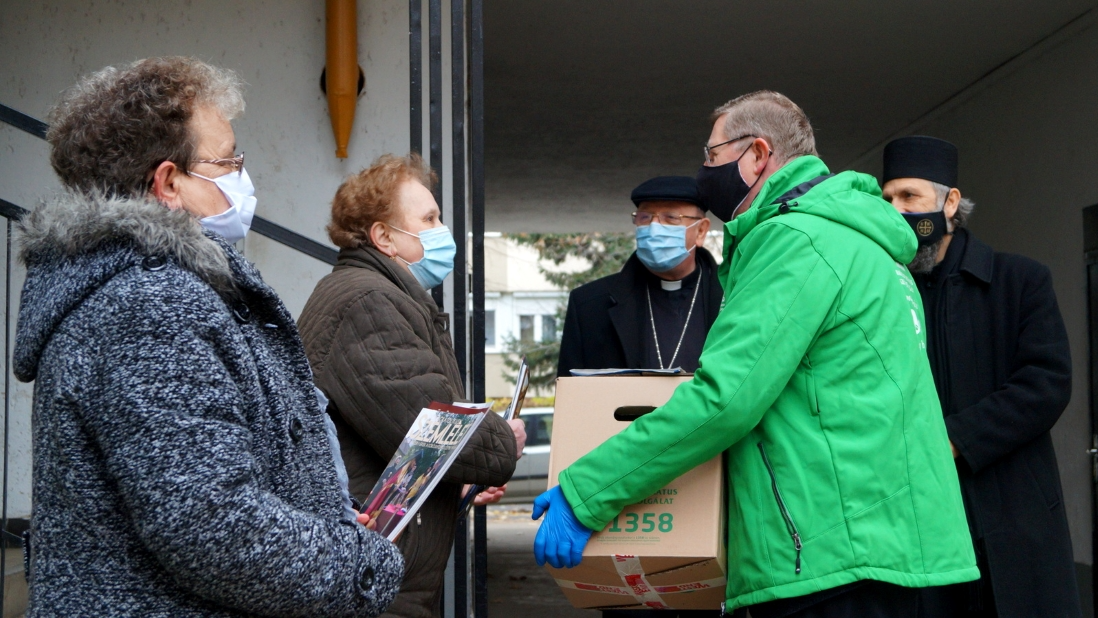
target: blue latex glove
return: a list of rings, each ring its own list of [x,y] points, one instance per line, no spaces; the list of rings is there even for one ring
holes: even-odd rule
[[[594,531],[585,527],[575,516],[559,485],[535,498],[532,519],[538,520],[543,514],[547,514],[537,533],[534,544],[535,559],[540,567],[547,563],[556,568],[572,568],[581,562],[583,550]]]

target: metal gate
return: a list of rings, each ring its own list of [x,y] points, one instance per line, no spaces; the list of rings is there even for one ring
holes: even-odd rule
[[[465,379],[465,391],[473,402],[485,400],[484,138],[484,67],[483,0],[450,0],[449,9],[450,118],[443,118],[443,0],[427,0],[428,130],[428,161],[441,180],[449,172],[452,206],[446,207],[445,182],[439,182],[435,195],[458,243],[450,300],[446,302],[441,285],[433,290],[436,302],[451,309],[453,340],[460,371]],[[447,590],[442,596],[443,617],[466,618],[471,608],[477,618],[488,616],[486,507],[474,507],[472,527],[466,518],[458,522],[452,559],[446,580]],[[422,153],[424,144],[423,75],[424,55],[423,0],[409,0],[409,118],[410,150]],[[443,136],[445,120],[449,122],[452,149],[450,170],[443,170]],[[465,240],[471,236],[471,256]]]
[[[1088,395],[1091,441],[1089,453],[1091,457],[1091,484],[1090,489],[1092,497],[1091,527],[1092,556],[1098,556],[1098,204],[1083,209],[1085,265],[1089,353],[1088,360]],[[1094,566],[1077,564],[1080,574],[1079,586],[1084,615],[1094,615],[1094,609],[1098,602],[1098,583]]]

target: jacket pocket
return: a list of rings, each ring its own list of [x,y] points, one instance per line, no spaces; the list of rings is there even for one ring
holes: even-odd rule
[[[805,388],[810,414],[818,416],[820,413],[817,395],[816,383],[811,364],[806,357],[804,361],[805,373]]]
[[[1050,466],[1045,462],[1040,461],[1036,463],[1042,464],[1036,469],[1030,464],[1030,460],[1038,456],[1030,451],[1017,458],[1031,478],[1037,490],[1042,497],[1049,511],[1055,511],[1062,503],[1058,490],[1058,478],[1048,473],[1049,470],[1057,470],[1055,462]],[[1043,474],[1038,475],[1038,469],[1042,470]]]
[[[766,453],[763,443],[759,442],[757,446],[759,450],[764,464],[770,477],[773,493],[786,528],[791,540],[796,553],[795,566],[795,573],[800,575],[801,569],[801,558],[802,544],[800,535],[795,522],[781,494],[773,468]]]

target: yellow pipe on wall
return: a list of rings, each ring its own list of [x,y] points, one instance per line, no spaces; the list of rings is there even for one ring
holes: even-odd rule
[[[348,158],[347,149],[352,129],[357,101],[357,87],[359,79],[359,67],[357,61],[357,13],[356,0],[326,0],[326,90],[332,128],[337,146],[336,155],[340,158]]]

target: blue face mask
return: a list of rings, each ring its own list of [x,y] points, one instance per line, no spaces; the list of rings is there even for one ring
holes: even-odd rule
[[[696,247],[686,248],[686,230],[701,222],[699,221],[689,226],[667,226],[654,221],[649,225],[636,228],[637,254],[641,262],[653,272],[665,272],[673,269],[681,264]]]
[[[390,226],[399,231],[418,238],[423,248],[423,257],[418,261],[413,263],[398,257],[408,265],[411,272],[418,282],[426,289],[431,289],[439,285],[453,271],[456,252],[456,244],[447,226],[441,226],[425,230],[417,235],[393,226]]]

